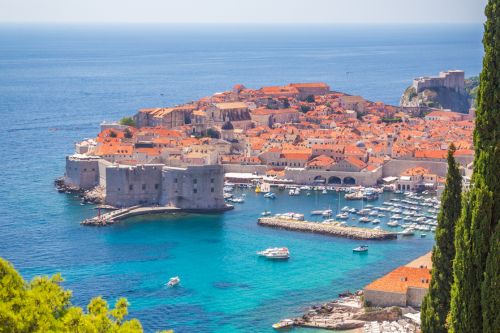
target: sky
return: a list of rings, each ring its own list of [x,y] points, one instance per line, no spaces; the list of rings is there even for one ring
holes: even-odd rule
[[[123,22],[146,23],[325,23],[475,23],[484,22],[484,8],[487,0],[312,0],[140,0],[0,0],[0,22],[31,22],[118,23]]]

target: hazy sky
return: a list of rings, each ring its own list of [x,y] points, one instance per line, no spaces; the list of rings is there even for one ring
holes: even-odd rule
[[[0,0],[0,22],[167,22],[176,23],[180,22],[199,23],[211,22],[222,23],[234,22],[251,23],[403,23],[441,23],[484,22],[484,8],[487,0],[319,0],[147,0]]]

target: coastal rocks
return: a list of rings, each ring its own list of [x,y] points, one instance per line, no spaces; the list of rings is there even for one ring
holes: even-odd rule
[[[272,217],[267,218],[258,218],[258,225],[283,229],[287,230],[309,232],[347,238],[367,240],[376,240],[395,239],[397,238],[397,234],[381,230],[376,230],[367,228],[351,227],[343,226],[335,224],[319,223]]]
[[[93,188],[88,190],[84,190],[75,185],[66,183],[64,177],[60,177],[54,180],[54,185],[59,193],[76,193],[82,198],[82,202],[85,203],[101,204],[104,203],[105,193],[104,188],[100,186],[97,186]]]
[[[362,313],[354,315],[353,318],[358,320],[367,321],[395,321],[401,318],[402,313],[400,308],[396,307],[389,308],[383,308],[373,311],[366,311]]]

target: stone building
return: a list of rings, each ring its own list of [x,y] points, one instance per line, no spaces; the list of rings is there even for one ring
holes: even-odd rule
[[[295,123],[299,121],[300,113],[295,109],[290,108],[282,109],[269,109],[259,108],[251,111],[251,118],[254,123],[258,126],[262,125],[270,127],[277,123],[283,124],[288,123]]]
[[[98,163],[100,159],[97,157],[77,154],[66,157],[66,168],[64,178],[65,184],[85,190],[93,188],[99,184],[99,168]]]
[[[372,306],[398,306],[405,307],[407,306],[420,307],[423,299],[428,290],[431,277],[429,268],[425,268],[401,266],[384,276],[372,282],[364,288],[364,293],[365,301]]]
[[[242,102],[225,102],[223,103],[215,103],[210,106],[206,111],[209,124],[212,124],[221,126],[228,121],[231,122],[234,128],[242,129],[246,129],[251,128],[252,124],[249,107],[246,103]]]
[[[299,93],[298,99],[304,99],[308,97],[309,96],[324,95],[329,93],[330,91],[330,87],[325,83],[317,82],[319,83],[295,83],[289,84],[289,86],[297,89]]]
[[[451,89],[457,92],[462,93],[464,92],[465,82],[464,75],[464,71],[460,70],[451,70],[447,71],[439,72],[439,76],[429,77],[419,77],[414,79],[412,86],[415,90],[416,93],[420,93],[426,89],[445,88]]]

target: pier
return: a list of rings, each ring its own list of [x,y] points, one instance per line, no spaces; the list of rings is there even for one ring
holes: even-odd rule
[[[300,221],[291,219],[275,217],[258,218],[258,225],[288,230],[307,232],[322,234],[339,237],[364,240],[378,240],[397,239],[397,234],[383,230],[377,230],[366,228],[344,226],[337,222],[320,223],[307,221]]]
[[[184,209],[171,206],[135,206],[119,209],[84,220],[80,224],[88,226],[104,226],[114,224],[125,219],[138,216],[156,214],[189,213],[217,213],[233,209],[234,207],[230,205],[226,205],[224,208],[208,210],[206,209]]]

